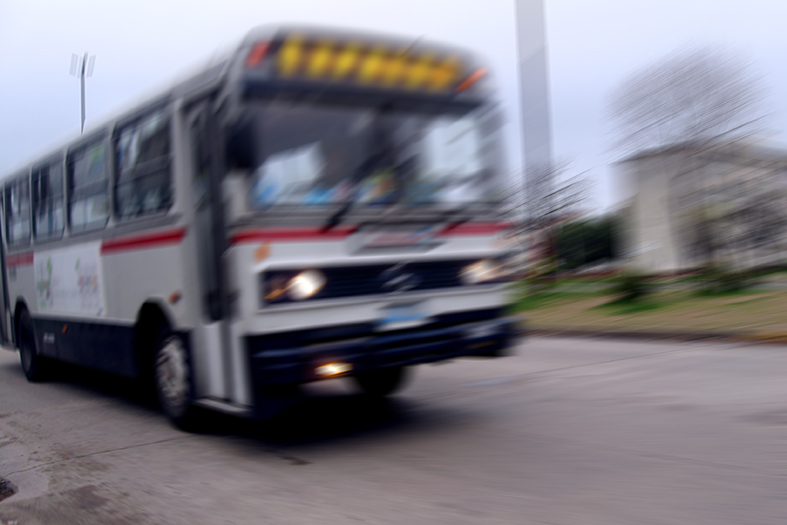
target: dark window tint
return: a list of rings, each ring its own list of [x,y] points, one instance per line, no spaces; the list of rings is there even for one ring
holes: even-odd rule
[[[152,114],[118,129],[115,138],[115,161],[117,177],[115,189],[115,213],[122,218],[130,218],[165,211],[171,206],[172,198],[170,168],[170,138],[168,117],[161,111]]]
[[[69,226],[72,231],[82,231],[105,227],[109,214],[108,197],[108,179],[106,165],[106,144],[102,142],[97,142],[74,150],[69,153],[67,164],[67,180],[69,192],[69,203],[68,208]]]
[[[195,170],[193,174],[194,203],[195,207],[195,227],[200,241],[197,245],[198,266],[201,286],[203,286],[203,307],[206,316],[213,320],[222,319],[221,311],[219,274],[214,240],[215,234],[214,210],[211,202],[210,177],[212,156],[210,136],[207,123],[205,118],[200,118],[192,126],[192,148]],[[200,117],[205,117],[204,112]]]
[[[25,245],[29,243],[30,235],[30,196],[29,179],[25,177],[19,179],[13,180],[7,183],[5,191],[6,231],[6,237],[8,245],[12,246]]]
[[[63,168],[62,161],[57,161],[46,165],[35,168],[32,174],[33,220],[33,231],[35,239],[42,239],[61,238],[64,229]]]

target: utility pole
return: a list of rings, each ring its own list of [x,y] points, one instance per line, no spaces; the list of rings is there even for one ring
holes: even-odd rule
[[[516,24],[520,78],[520,101],[524,163],[522,197],[524,212],[520,230],[524,253],[533,255],[527,244],[547,242],[547,250],[543,253],[536,253],[531,260],[525,261],[529,271],[535,271],[537,275],[542,273],[552,274],[554,270],[554,237],[551,225],[554,208],[554,165],[552,156],[551,127],[547,70],[544,0],[516,0]]]
[[[553,207],[554,169],[551,138],[551,117],[549,103],[544,6],[544,0],[516,0],[516,22],[520,76],[520,95],[524,160],[524,178],[523,182],[524,198],[530,204],[526,208],[525,222],[531,223],[548,217]]]
[[[85,51],[83,58],[73,53],[72,56],[70,74],[73,76],[79,76],[81,80],[81,134],[84,130],[85,116],[85,81],[86,77],[91,77],[93,71],[95,59],[95,55],[88,57],[88,53]]]

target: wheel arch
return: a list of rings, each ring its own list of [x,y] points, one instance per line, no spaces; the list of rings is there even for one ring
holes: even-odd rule
[[[22,296],[16,298],[14,309],[13,325],[12,330],[14,347],[19,347],[19,324],[21,315],[23,311],[30,312],[26,299]]]
[[[134,329],[134,350],[138,365],[137,375],[144,376],[151,372],[155,341],[161,327],[165,326],[171,329],[177,329],[174,317],[166,302],[159,298],[152,298],[144,302],[137,313]]]

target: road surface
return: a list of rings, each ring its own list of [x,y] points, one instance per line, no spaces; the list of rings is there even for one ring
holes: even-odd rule
[[[74,369],[66,370],[68,378],[44,384],[27,384],[14,353],[0,350],[0,475],[18,487],[18,492],[0,503],[0,524],[249,524],[546,524],[553,525],[714,524],[787,524],[787,347],[712,343],[655,343],[534,337],[518,346],[516,357],[494,360],[470,360],[419,368],[411,385],[387,404],[374,404],[356,395],[340,380],[316,385],[309,399],[272,422],[261,424],[222,417],[211,418],[212,433],[186,434],[173,429],[155,410],[136,400],[130,383]]]

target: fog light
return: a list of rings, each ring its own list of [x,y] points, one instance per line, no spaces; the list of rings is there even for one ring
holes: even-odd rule
[[[337,362],[323,365],[316,367],[315,372],[318,376],[327,377],[338,375],[351,371],[354,367],[349,363]]]

